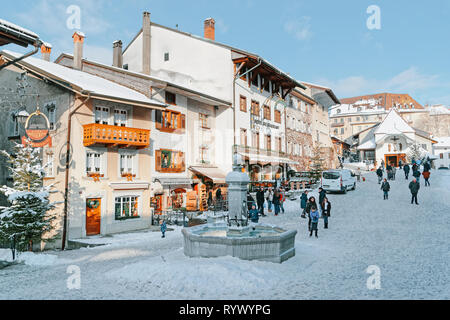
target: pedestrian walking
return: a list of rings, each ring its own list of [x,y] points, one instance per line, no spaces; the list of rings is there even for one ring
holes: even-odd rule
[[[383,171],[381,166],[377,169],[376,173],[378,178],[378,184],[381,184],[383,177]]]
[[[162,234],[162,238],[165,238],[165,233],[167,230],[167,226],[165,220],[162,220],[161,223],[160,230]]]
[[[386,168],[387,174],[387,178],[388,180],[392,180],[392,168],[391,164],[388,164]]]
[[[281,212],[284,213],[285,213],[284,205],[285,199],[286,201],[286,196],[284,188],[280,188],[280,204]]]
[[[419,188],[420,190],[420,184],[414,177],[413,181],[410,182],[409,187],[412,196],[411,203],[412,205],[414,201],[416,205],[420,205],[418,203],[418,197],[417,199]]]
[[[310,237],[312,236],[314,230],[315,232],[315,237],[318,238],[318,223],[320,215],[319,214],[317,207],[313,207],[315,208],[311,208],[310,215],[311,220],[311,224]]]
[[[257,210],[255,205],[253,203],[252,208],[249,212],[249,216],[251,221],[254,223],[258,223],[259,221],[259,211]]]
[[[266,215],[264,213],[264,208],[265,196],[264,189],[262,186],[256,193],[256,200],[259,212],[262,216]]]
[[[390,185],[388,181],[386,180],[388,179],[384,179],[384,181],[381,186],[381,190],[383,190],[383,198],[384,200],[388,200],[388,194],[390,190]]]
[[[323,214],[323,209],[322,205],[323,201],[326,196],[326,192],[321,186],[319,189],[319,203],[321,212],[319,213]]]
[[[306,218],[305,211],[307,205],[308,199],[308,190],[304,190],[301,196],[300,201],[300,206],[302,210],[301,218]]]
[[[425,171],[425,168],[422,174],[425,180],[425,187],[428,186],[430,186],[429,177],[430,179],[430,171]]]
[[[385,164],[384,160],[381,161],[381,165],[383,169],[384,172]]]
[[[280,194],[278,189],[276,189],[273,196],[273,201],[275,212],[275,216],[279,216],[278,215],[280,212]]]
[[[208,199],[207,201],[208,207],[211,207],[213,202],[213,195],[211,189],[208,194]]]
[[[358,166],[358,169],[356,171],[357,181],[360,182],[361,174],[360,168]]]
[[[429,162],[430,161],[426,161],[423,166],[424,166],[424,167],[423,171],[425,172],[429,172],[431,168],[431,166]]]
[[[399,169],[402,170],[403,164],[402,160],[399,160]]]
[[[403,168],[403,170],[405,174],[405,179],[408,180],[409,176],[408,178],[410,170],[410,166],[407,164],[405,164]]]
[[[324,229],[328,229],[328,220],[330,216],[331,208],[331,204],[326,196],[324,199],[323,205],[324,209],[323,217],[324,221]]]
[[[392,167],[392,177],[395,182],[396,172],[396,168],[394,164]]]
[[[270,213],[272,212],[273,202],[273,193],[274,193],[271,187],[270,189],[269,187],[268,191],[268,195],[267,199],[268,203],[268,212]]]
[[[306,214],[308,215],[308,231],[311,231],[312,226],[311,224],[312,222],[310,212],[311,214],[311,210],[318,210],[318,207],[314,197],[310,197],[308,201],[307,205],[305,209]]]

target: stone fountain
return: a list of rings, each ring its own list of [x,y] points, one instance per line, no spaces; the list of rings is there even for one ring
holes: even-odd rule
[[[295,255],[295,238],[297,231],[293,230],[288,231],[275,226],[259,223],[260,224],[249,223],[247,205],[247,191],[250,180],[247,174],[242,171],[242,160],[239,154],[235,154],[233,158],[233,171],[227,175],[226,180],[228,187],[228,204],[229,212],[227,222],[210,223],[189,228],[184,228],[182,232],[184,239],[184,255],[191,257],[210,257],[231,256],[246,260],[259,260],[280,263]]]

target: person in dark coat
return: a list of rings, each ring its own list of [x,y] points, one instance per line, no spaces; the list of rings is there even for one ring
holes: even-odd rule
[[[412,169],[413,173],[415,171],[417,171],[418,167],[418,166],[415,160],[413,160]]]
[[[388,179],[384,179],[384,181],[381,186],[381,190],[383,190],[383,196],[384,200],[387,200],[388,198],[388,193],[390,190],[390,185],[388,181],[386,180]]]
[[[402,170],[403,163],[402,160],[399,160],[399,164],[398,162],[399,166],[399,169]]]
[[[321,186],[319,189],[319,201],[321,212],[322,215],[323,213],[323,209],[322,205],[323,201],[326,196],[326,192]]]
[[[382,167],[379,167],[376,172],[376,173],[378,177],[378,184],[381,184],[382,178],[383,180],[383,172]]]
[[[216,201],[221,201],[222,199],[221,188],[218,188],[216,192]]]
[[[324,225],[324,229],[328,229],[328,219],[330,216],[331,208],[331,204],[328,199],[329,198],[325,197],[323,203],[324,212],[323,213]]]
[[[278,189],[276,189],[273,196],[273,203],[275,211],[275,216],[279,216],[278,215],[280,212],[280,194]]]
[[[305,210],[307,205],[308,199],[308,192],[306,189],[302,194],[300,200],[300,206],[302,210],[302,217],[305,218]]]
[[[410,190],[412,195],[411,203],[412,205],[414,201],[417,206],[418,204],[418,200],[417,198],[418,192],[420,188],[420,183],[415,179],[414,178],[412,182],[410,182],[409,187]]]
[[[387,179],[390,180],[392,179],[392,168],[391,164],[388,164],[386,168],[387,174]]]
[[[425,187],[428,186],[430,186],[429,177],[430,179],[430,171],[425,171],[425,168],[422,174],[425,180]]]
[[[250,219],[253,223],[258,223],[259,221],[259,211],[257,210],[255,205],[252,205],[252,209],[249,211],[249,215]]]
[[[410,170],[410,166],[407,164],[405,164],[403,168],[403,170],[405,174],[405,179],[408,180],[409,176],[408,178]]]
[[[317,207],[312,207],[310,213],[311,224],[310,237],[312,236],[313,232],[314,230],[315,232],[315,237],[318,238],[318,223],[320,215],[318,210]]]
[[[262,186],[256,193],[256,200],[259,212],[262,214],[260,215],[264,215],[264,210],[265,194],[264,189]]]
[[[424,164],[424,168],[423,171],[425,172],[429,172],[431,168],[431,167],[428,161],[427,160]]]
[[[213,202],[213,195],[211,189],[208,194],[208,198],[207,203],[208,203],[208,207],[211,207]]]
[[[305,211],[308,216],[308,230],[311,231],[311,215],[310,217],[311,210],[317,210],[318,208],[317,204],[314,197],[310,197],[308,201],[307,205],[305,209]]]

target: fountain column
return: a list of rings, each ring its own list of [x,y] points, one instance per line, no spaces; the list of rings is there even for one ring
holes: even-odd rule
[[[242,172],[243,165],[241,156],[238,154],[234,154],[233,159],[233,171],[226,176],[226,182],[228,185],[228,197],[229,221],[227,231],[227,236],[241,236],[249,233],[248,221],[247,196],[248,186],[250,179],[247,173]]]

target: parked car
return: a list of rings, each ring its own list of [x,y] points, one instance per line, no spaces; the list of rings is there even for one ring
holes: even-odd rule
[[[326,191],[330,191],[347,193],[348,190],[356,190],[356,178],[354,174],[350,171],[352,170],[344,169],[341,170],[327,170],[322,173],[321,184],[322,188]]]
[[[444,166],[442,166],[437,169],[439,170],[449,170],[449,168]]]

